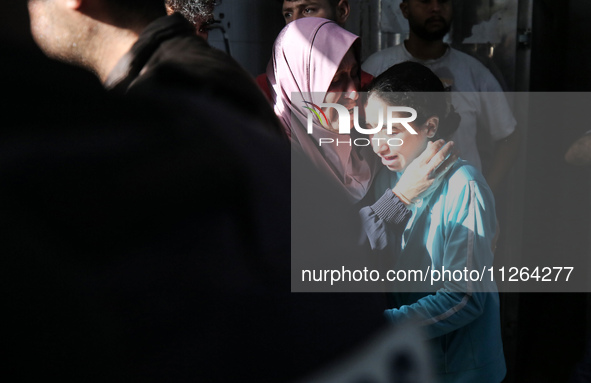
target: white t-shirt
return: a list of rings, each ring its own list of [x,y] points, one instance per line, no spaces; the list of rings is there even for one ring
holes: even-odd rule
[[[412,61],[420,63],[431,69],[452,92],[452,103],[461,117],[459,128],[452,138],[460,152],[460,156],[482,171],[482,166],[476,140],[477,131],[487,140],[498,141],[514,133],[516,122],[501,87],[498,82],[487,68],[476,59],[450,47],[442,57],[432,60],[421,60],[414,57],[406,50],[404,43],[400,45],[377,52],[370,56],[362,65],[362,69],[373,76],[377,76],[395,64],[406,61]]]

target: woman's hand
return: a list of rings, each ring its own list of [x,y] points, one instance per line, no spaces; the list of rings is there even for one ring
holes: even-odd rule
[[[444,140],[437,141],[428,143],[427,147],[422,154],[409,164],[397,184],[393,189],[393,193],[406,205],[410,205],[418,199],[428,196],[437,186],[442,178],[456,161],[458,157],[458,153],[454,149],[454,145],[452,141],[445,144]]]

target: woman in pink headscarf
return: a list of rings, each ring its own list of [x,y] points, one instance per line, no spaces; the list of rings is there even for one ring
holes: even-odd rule
[[[359,47],[359,38],[331,21],[320,18],[307,17],[293,21],[284,28],[275,41],[272,62],[267,71],[275,112],[283,123],[292,141],[292,146],[300,150],[311,159],[318,167],[334,177],[343,187],[354,202],[361,200],[368,191],[377,163],[369,146],[357,146],[349,144],[350,136],[346,134],[339,134],[338,116],[335,108],[316,108],[322,103],[333,103],[342,105],[349,111],[351,127],[353,123],[353,108],[358,105],[360,82]],[[312,114],[312,133],[308,133],[308,114]]]

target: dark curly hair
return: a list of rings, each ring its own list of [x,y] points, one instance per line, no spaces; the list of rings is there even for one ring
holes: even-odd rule
[[[439,78],[427,67],[419,63],[407,61],[391,67],[373,80],[368,89],[368,97],[375,95],[389,104],[414,108],[417,112],[416,124],[421,125],[429,118],[435,116],[439,117],[439,125],[434,140],[442,138],[448,140],[457,129],[461,118],[455,111],[449,100],[449,96]]]
[[[172,11],[180,13],[188,20],[193,23],[197,20],[206,20],[213,17],[214,6],[218,4],[218,0],[166,0],[165,3]]]

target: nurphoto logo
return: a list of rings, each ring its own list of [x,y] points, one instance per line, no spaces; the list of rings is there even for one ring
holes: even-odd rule
[[[351,132],[351,112],[343,105],[335,103],[321,103],[317,105],[311,102],[303,101],[305,109],[309,110],[307,121],[307,133],[311,135],[314,131],[314,119],[316,118],[322,127],[328,128],[330,123],[324,111],[332,107],[337,111],[338,117],[338,134],[349,135]],[[402,106],[388,106],[386,112],[386,124],[387,134],[392,135],[392,126],[395,124],[400,124],[411,134],[416,135],[417,133],[409,123],[416,120],[417,113],[414,108]],[[369,138],[359,138],[346,140],[342,140],[330,138],[319,138],[319,145],[336,143],[337,145],[344,144],[359,146],[370,146],[373,140],[385,140],[391,146],[402,146],[403,140],[399,138],[392,138],[388,139],[371,137],[371,141]],[[359,121],[359,106],[353,107],[353,126],[356,131],[363,135],[372,135],[376,134],[382,130],[384,126],[384,115],[382,107],[379,110],[378,123],[375,127],[369,128],[362,128]],[[400,114],[410,114],[401,118]]]

